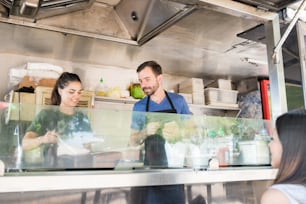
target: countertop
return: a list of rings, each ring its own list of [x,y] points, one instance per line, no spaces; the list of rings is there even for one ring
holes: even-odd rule
[[[239,181],[272,180],[276,177],[277,170],[270,167],[229,167],[227,168],[223,168],[211,170],[201,169],[150,169],[128,170],[96,170],[62,171],[47,171],[25,172],[7,173],[0,177],[0,193],[11,192],[47,191],[58,190],[96,189],[103,188],[129,187],[136,186],[164,185],[175,184],[206,184],[224,182]]]

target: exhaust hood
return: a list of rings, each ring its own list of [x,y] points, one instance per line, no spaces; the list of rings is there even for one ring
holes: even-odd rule
[[[155,36],[185,16],[189,14],[194,11],[196,7],[191,5],[187,5],[170,1],[154,0],[126,0],[120,2],[115,8],[119,17],[128,30],[133,40],[135,40],[140,44],[142,44]]]
[[[95,0],[0,0],[0,3],[8,8],[8,16],[17,16],[36,19],[40,19],[52,16],[59,15],[88,8],[89,8]]]
[[[193,12],[197,7],[195,2],[191,4],[177,2],[169,0],[0,0],[0,7],[5,8],[5,12],[0,10],[1,17],[0,21],[10,23],[62,32],[66,34],[68,33],[103,39],[137,45],[141,45],[148,41],[187,15]]]

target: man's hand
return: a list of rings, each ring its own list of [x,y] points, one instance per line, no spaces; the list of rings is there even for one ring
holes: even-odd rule
[[[180,139],[181,135],[180,133],[180,129],[178,125],[175,121],[171,121],[171,122],[166,123],[165,122],[164,127],[162,131],[163,137],[164,137],[166,141],[171,142],[175,142]]]
[[[146,129],[147,135],[151,135],[156,134],[156,133],[160,126],[160,123],[158,122],[151,122],[147,124]]]

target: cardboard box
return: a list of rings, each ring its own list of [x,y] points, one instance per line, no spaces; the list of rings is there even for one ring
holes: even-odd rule
[[[51,87],[49,87],[37,86],[35,90],[36,96],[36,104],[41,105],[51,105],[51,96],[53,88]],[[78,106],[79,107],[92,108],[94,101],[94,97],[95,93],[93,91],[89,91],[83,90],[81,96]]]
[[[35,97],[36,99],[35,93],[28,93],[18,92],[14,92],[12,102],[17,105],[15,108],[11,110],[10,116],[10,120],[19,120],[32,121],[35,115],[35,105],[34,107],[35,101]],[[18,105],[19,103],[22,105]]]
[[[190,93],[199,92],[203,93],[204,87],[203,79],[199,78],[190,78],[180,83],[179,84],[179,92],[182,93]]]
[[[56,83],[56,79],[48,78],[43,78],[39,79],[36,81],[35,79],[28,76],[24,76],[24,77],[20,83],[19,82],[18,88],[27,87],[31,87],[36,88],[37,86],[54,87]]]
[[[232,85],[231,80],[222,79],[218,79],[213,82],[207,85],[207,87],[217,88],[225,90],[232,90]]]

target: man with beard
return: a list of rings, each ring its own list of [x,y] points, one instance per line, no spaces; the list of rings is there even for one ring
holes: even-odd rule
[[[137,69],[138,77],[141,87],[146,95],[143,99],[139,101],[134,104],[133,111],[140,112],[160,112],[169,113],[186,114],[190,114],[189,108],[185,100],[181,95],[170,92],[165,91],[162,84],[162,68],[157,62],[153,61],[146,61],[140,65]],[[136,145],[142,143],[143,141],[151,130],[156,128],[154,123],[149,124],[150,127],[145,128],[146,122],[140,114],[134,114],[132,120],[132,130],[131,145]]]
[[[146,61],[137,68],[138,77],[141,87],[146,95],[147,96],[136,103],[133,108],[132,124],[131,126],[132,130],[131,135],[130,145],[134,146],[137,145],[144,144],[145,153],[144,158],[144,165],[152,167],[168,167],[167,158],[164,145],[166,141],[161,131],[157,131],[163,127],[162,121],[163,123],[167,117],[171,122],[171,118],[170,114],[147,114],[144,112],[156,112],[182,114],[190,114],[189,108],[184,98],[180,95],[165,91],[162,84],[162,68],[156,61]],[[131,203],[152,204],[173,204],[171,203],[181,204],[185,204],[185,198],[184,185],[168,185],[164,186],[156,186],[132,188],[131,193]],[[172,131],[167,131],[171,134]]]

